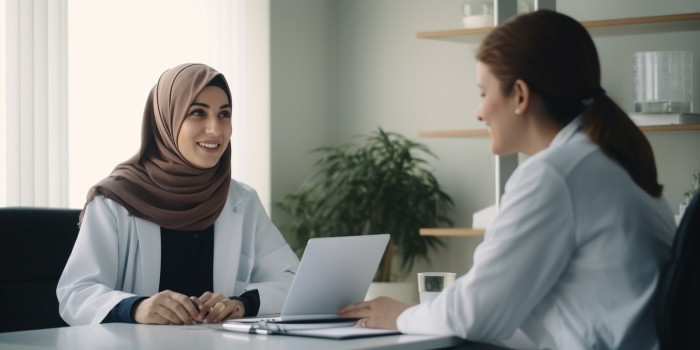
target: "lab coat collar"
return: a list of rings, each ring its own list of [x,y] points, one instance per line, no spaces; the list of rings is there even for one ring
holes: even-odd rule
[[[158,292],[160,277],[161,251],[160,230],[160,226],[150,221],[138,217],[134,217],[139,243],[139,257],[141,261],[141,280],[138,286],[135,290],[137,294],[149,296],[154,295]]]
[[[224,210],[227,210],[233,208],[235,213],[235,207],[242,202],[245,193],[242,186],[239,183],[232,179],[230,184],[228,198]]]
[[[223,293],[228,296],[233,295],[236,283],[236,279],[230,276],[236,276],[238,270],[240,259],[234,258],[241,256],[242,238],[243,216],[241,212],[234,203],[240,203],[242,197],[236,194],[227,201],[223,210],[215,222],[214,227],[214,266],[213,270],[214,284],[214,290]],[[217,264],[218,261],[225,262]]]
[[[566,143],[578,132],[582,129],[582,119],[581,114],[575,118],[567,125],[559,131],[550,144],[549,148],[554,148],[558,146],[562,145]]]

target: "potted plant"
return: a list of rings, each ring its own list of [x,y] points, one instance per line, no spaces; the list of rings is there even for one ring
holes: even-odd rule
[[[391,238],[374,279],[375,283],[389,281],[392,276],[392,257],[396,256],[400,262],[402,276],[409,272],[417,259],[427,259],[428,251],[444,245],[437,237],[421,237],[418,228],[446,226],[453,224],[445,213],[454,204],[449,195],[443,192],[434,176],[426,167],[425,155],[435,157],[425,145],[410,140],[396,133],[386,132],[380,128],[377,132],[362,138],[362,143],[319,148],[313,151],[320,155],[313,174],[297,192],[285,196],[278,205],[294,217],[287,228],[297,241],[291,243],[297,254],[301,254],[308,239],[314,237],[339,236],[390,233]]]

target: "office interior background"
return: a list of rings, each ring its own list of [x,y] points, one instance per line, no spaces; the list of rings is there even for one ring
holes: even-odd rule
[[[457,227],[471,227],[472,213],[495,203],[494,161],[487,137],[465,138],[418,138],[418,131],[483,128],[474,115],[480,97],[475,82],[475,52],[479,42],[417,39],[416,32],[461,28],[461,0],[122,0],[1,0],[0,71],[0,206],[21,206],[83,207],[88,188],[138,151],[142,113],[147,94],[164,70],[183,62],[204,62],[226,74],[234,98],[233,177],[257,189],[274,223],[283,230],[290,218],[275,205],[284,195],[295,191],[311,172],[316,157],[308,152],[318,147],[348,142],[355,135],[372,133],[378,127],[403,134],[427,145],[440,158],[429,163],[437,178],[456,203],[451,215]],[[693,113],[700,109],[700,42],[697,30],[650,33],[594,36],[602,66],[602,86],[625,111],[633,111],[633,53],[639,51],[680,50],[693,52]],[[654,150],[665,198],[677,214],[683,193],[693,185],[692,174],[700,171],[700,132],[660,132],[646,134]],[[581,21],[700,12],[699,0],[556,0],[557,10]],[[413,270],[453,271],[463,275],[471,266],[471,256],[481,237],[445,237],[446,247],[430,254],[430,262],[419,262]]]

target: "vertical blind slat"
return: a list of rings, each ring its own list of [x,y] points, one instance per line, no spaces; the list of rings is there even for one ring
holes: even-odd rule
[[[7,50],[6,127],[6,171],[7,205],[32,206],[67,206],[67,148],[65,144],[67,139],[66,64],[66,0],[7,0],[6,9]]]
[[[6,200],[8,205],[12,204],[19,203],[20,199],[20,174],[19,135],[20,122],[19,113],[19,94],[20,88],[19,84],[20,40],[19,36],[20,30],[20,0],[7,0],[6,5],[6,27],[7,32],[6,41],[6,65],[6,129],[5,133],[6,139],[6,191],[7,196]]]
[[[34,133],[33,172],[33,190],[34,194],[32,204],[36,206],[46,207],[48,203],[48,151],[49,147],[48,138],[48,59],[48,31],[47,0],[34,0],[34,11],[33,20],[34,34],[33,38],[34,70],[34,96],[33,100],[34,120],[33,129]]]
[[[34,57],[34,47],[33,38],[34,34],[33,1],[20,1],[19,10],[20,19],[19,28],[20,41],[19,46],[19,116],[19,148],[15,150],[19,151],[19,169],[20,173],[19,184],[20,191],[19,205],[26,206],[32,206],[34,197],[33,175],[34,133],[34,71],[33,67]]]

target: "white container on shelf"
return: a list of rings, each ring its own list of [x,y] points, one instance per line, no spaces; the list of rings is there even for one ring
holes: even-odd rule
[[[493,26],[494,22],[494,17],[493,0],[467,0],[462,4],[463,16],[463,24],[465,28],[476,28]]]
[[[464,0],[462,7],[463,19],[462,17],[463,26],[468,29],[473,28],[481,28],[494,26],[494,4],[493,0]],[[517,13],[523,13],[531,11],[534,5],[533,0],[517,0]]]

